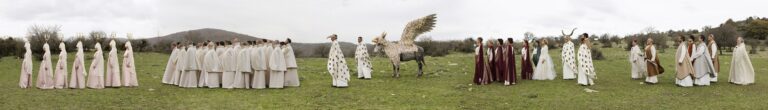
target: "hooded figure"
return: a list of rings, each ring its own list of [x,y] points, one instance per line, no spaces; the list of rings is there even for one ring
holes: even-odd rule
[[[733,55],[731,63],[730,71],[729,76],[729,82],[740,85],[748,85],[754,83],[755,77],[755,72],[748,53],[747,53],[745,45],[741,37],[737,37],[737,44],[733,51]]]
[[[89,88],[100,89],[104,88],[104,62],[103,55],[100,43],[97,42],[94,47],[96,48],[96,52],[94,52],[93,59],[91,64],[87,82]]]
[[[300,84],[298,72],[298,67],[296,63],[295,56],[292,48],[290,44],[286,44],[282,50],[282,52],[284,55],[285,60],[285,64],[287,69],[285,73],[285,86],[296,87],[300,86]],[[370,78],[370,77],[371,76],[367,77]]]
[[[126,49],[123,56],[123,66],[122,64],[123,70],[123,82],[124,86],[131,87],[136,87],[139,85],[136,74],[134,58],[132,48],[130,41],[129,41],[125,43],[125,47]]]
[[[172,47],[172,52],[169,58],[168,59],[166,67],[164,73],[162,81],[162,83],[167,84],[172,84],[172,76],[176,69],[177,61],[178,61],[177,59],[179,48],[178,50],[177,45],[173,44]]]
[[[64,43],[62,41],[59,45],[60,51],[61,49],[58,59],[58,61],[56,66],[56,70],[54,76],[54,87],[58,89],[68,88],[67,87],[67,78],[68,72],[67,67],[67,56],[66,47]]]
[[[32,54],[31,47],[30,43],[27,41],[26,40],[24,46],[26,50],[26,54],[25,52],[24,57],[22,64],[21,73],[19,83],[20,88],[27,88],[31,86],[32,82],[31,77],[32,79],[33,69]]]
[[[53,70],[51,60],[50,48],[48,44],[46,42],[43,46],[44,51],[43,58],[43,59],[40,65],[37,79],[36,86],[41,89],[50,89],[54,88],[53,75]]]
[[[212,88],[219,88],[221,83],[221,75],[222,71],[221,62],[219,57],[217,53],[217,51],[223,49],[221,48],[214,48],[217,46],[213,43],[209,43],[208,46],[209,49],[207,51],[204,58],[205,64],[204,66],[208,74],[206,80],[205,78],[205,83],[207,87]]]
[[[77,45],[76,43],[77,50],[74,61],[72,65],[72,72],[70,76],[70,80],[69,85],[70,88],[75,88],[82,89],[86,87],[85,80],[85,76],[87,75],[86,70],[86,66],[83,64],[85,63],[83,50],[82,47],[83,47],[82,42],[78,41]]]
[[[118,55],[115,41],[113,40],[111,40],[109,44],[110,46],[110,52],[109,52],[107,61],[105,85],[107,87],[120,87],[122,82],[120,80],[120,67],[118,61]]]

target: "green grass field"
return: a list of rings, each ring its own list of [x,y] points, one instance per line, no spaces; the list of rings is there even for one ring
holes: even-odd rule
[[[81,89],[43,90],[34,88],[22,89],[18,87],[18,82],[21,60],[10,57],[0,59],[0,108],[5,109],[524,109],[528,108],[537,109],[754,109],[768,108],[768,77],[762,77],[768,72],[765,53],[751,55],[756,71],[756,84],[745,86],[734,85],[727,83],[731,57],[727,54],[720,57],[722,66],[719,81],[710,86],[683,88],[674,85],[673,49],[667,49],[666,53],[660,53],[662,62],[668,72],[659,77],[660,83],[655,85],[643,85],[641,80],[631,80],[629,63],[626,58],[628,52],[618,48],[600,48],[608,59],[595,62],[598,78],[595,85],[586,87],[577,85],[575,80],[562,80],[560,50],[556,49],[551,51],[558,73],[558,80],[540,81],[523,80],[512,86],[504,86],[500,83],[478,86],[471,83],[474,68],[472,54],[453,54],[443,57],[427,57],[426,76],[420,78],[416,77],[416,63],[407,61],[402,68],[402,76],[398,78],[391,78],[391,67],[386,59],[380,57],[374,58],[374,71],[372,80],[363,80],[353,79],[357,74],[352,75],[349,88],[333,88],[325,66],[325,58],[298,58],[302,87],[294,88],[257,90],[253,89],[237,89],[181,88],[160,83],[168,55],[156,53],[136,53],[137,70],[141,87],[133,88]],[[356,73],[354,59],[347,58],[352,73]],[[595,93],[586,93],[584,87],[600,91]],[[35,73],[33,81],[37,74],[37,67],[39,62],[35,62]],[[74,55],[69,55],[70,64]],[[91,65],[88,59],[86,66]],[[54,66],[57,59],[53,58]]]

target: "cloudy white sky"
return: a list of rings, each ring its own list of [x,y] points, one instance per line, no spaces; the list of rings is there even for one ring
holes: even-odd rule
[[[508,37],[521,38],[524,32],[533,32],[538,36],[559,35],[561,30],[578,27],[577,33],[610,33],[620,35],[640,32],[649,26],[659,30],[699,29],[704,26],[715,26],[729,18],[740,20],[750,16],[768,17],[768,0],[0,0],[0,36],[24,36],[28,27],[35,24],[46,25],[60,25],[65,36],[71,36],[77,33],[99,30],[121,34],[132,33],[137,37],[144,38],[169,34],[180,31],[204,28],[217,28],[264,38],[281,39],[288,37],[294,38],[296,42],[326,42],[325,37],[336,32],[342,41],[353,41],[356,36],[372,37],[388,31],[390,40],[398,40],[403,27],[409,21],[435,12],[438,16],[437,26],[433,31],[425,34],[435,39],[461,39],[469,37]]]

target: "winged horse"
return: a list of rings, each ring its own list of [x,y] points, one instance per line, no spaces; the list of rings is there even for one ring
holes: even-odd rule
[[[400,41],[396,42],[386,41],[386,32],[382,33],[381,36],[377,37],[372,40],[375,46],[374,51],[375,52],[383,51],[388,57],[393,67],[393,77],[399,77],[400,62],[406,61],[410,61],[415,60],[418,64],[418,77],[421,77],[423,74],[423,66],[425,65],[424,58],[425,54],[423,48],[415,44],[414,45],[414,40],[420,35],[427,32],[431,31],[434,27],[436,19],[436,14],[431,14],[426,16],[412,21],[408,23],[403,31]]]

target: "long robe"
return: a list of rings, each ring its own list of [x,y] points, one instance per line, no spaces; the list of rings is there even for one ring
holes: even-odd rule
[[[524,42],[523,46],[520,51],[521,51],[521,76],[522,78],[520,79],[528,80],[532,80],[533,66],[531,63],[529,46],[527,41],[522,41]]]
[[[497,70],[497,62],[498,60],[496,56],[497,56],[496,48],[498,48],[494,45],[490,45],[487,51],[488,56],[488,60],[487,65],[489,65],[490,70],[488,71],[490,74],[490,80],[488,80],[492,82],[494,81],[498,81],[496,80]]]
[[[713,82],[717,82],[718,76],[720,71],[719,56],[717,53],[718,51],[718,47],[715,41],[711,41],[707,44],[708,50],[708,51],[710,54],[711,59],[714,66],[715,71],[714,72],[713,76],[711,76],[710,81]]]
[[[84,55],[82,47],[82,43],[78,42],[77,47],[77,53],[75,54],[75,58],[72,65],[72,71],[70,77],[69,87],[71,88],[75,88],[82,89],[86,87],[85,78],[87,74],[86,69],[87,67],[83,64],[85,64]]]
[[[348,86],[349,76],[349,71],[341,49],[337,41],[332,41],[327,64],[327,68],[333,80],[333,86],[336,87],[346,87]]]
[[[53,75],[53,70],[51,62],[51,58],[50,49],[49,45],[46,42],[43,46],[43,48],[45,53],[43,55],[43,59],[40,65],[38,72],[36,86],[41,89],[52,89],[54,88]]]
[[[126,42],[125,45],[126,49],[123,56],[122,69],[123,74],[122,75],[123,80],[123,85],[129,87],[135,87],[139,86],[138,80],[136,74],[134,58],[131,44],[130,42]]]
[[[693,67],[691,63],[690,56],[687,55],[688,48],[687,45],[679,45],[675,55],[676,67],[676,78],[675,80],[676,84],[682,87],[689,87],[693,85],[692,78],[692,77],[694,73]]]
[[[646,77],[646,81],[644,82],[652,83],[656,83],[658,82],[657,75],[658,75],[662,74],[664,70],[660,63],[656,53],[656,49],[655,46],[651,45],[647,45],[644,50],[645,50],[645,60],[647,68],[646,67],[647,71],[646,72],[648,73]]]
[[[179,49],[178,49],[175,47],[174,47],[170,56],[168,59],[164,74],[163,76],[162,83],[167,84],[173,84],[172,81],[173,77],[172,76],[175,71],[176,71],[177,59]]]
[[[239,51],[238,49],[237,55],[236,55],[238,59],[236,63],[237,63],[237,70],[234,77],[234,87],[237,88],[244,88],[248,89],[251,88],[250,83],[251,85],[250,78],[251,80],[252,71],[250,51],[249,47],[245,46],[243,46]]]
[[[514,84],[516,84],[516,74],[515,57],[515,53],[514,46],[511,44],[506,44],[507,48],[505,48],[506,50],[504,51],[506,55],[505,57],[506,61],[506,68],[508,68],[506,72],[503,77],[504,77],[504,81],[505,85]]]
[[[486,68],[485,57],[484,58],[485,54],[483,47],[482,43],[481,45],[478,45],[475,50],[475,73],[473,78],[473,82],[476,84],[480,85],[485,84],[486,80],[488,80],[487,77],[485,69]]]
[[[207,87],[207,85],[208,73],[205,64],[206,64],[205,57],[206,52],[207,54],[208,47],[201,47],[201,48],[197,50],[196,55],[197,55],[198,65],[200,70],[198,73],[199,78],[197,82],[198,82],[198,87]]]
[[[563,68],[563,79],[575,79],[576,77],[577,70],[575,52],[574,44],[572,42],[568,41],[565,41],[567,42],[563,44],[563,46],[561,54],[563,65],[562,70]]]
[[[102,51],[100,43],[96,43],[94,47],[96,48],[96,52],[94,52],[93,59],[91,64],[89,68],[90,68],[88,76],[87,84],[88,88],[100,89],[104,88],[104,60]]]
[[[200,69],[198,65],[197,54],[197,48],[192,45],[189,45],[189,49],[188,47],[184,59],[180,59],[186,61],[184,67],[182,74],[181,74],[179,86],[181,87],[192,88],[196,88],[197,86],[197,80],[198,80],[197,76]]]
[[[556,78],[556,71],[555,71],[553,62],[548,52],[548,46],[544,45],[539,49],[541,53],[537,54],[539,55],[538,66],[536,66],[536,67],[533,74],[533,79],[536,80],[552,80]]]
[[[755,72],[751,61],[749,55],[746,50],[744,43],[740,43],[734,48],[733,52],[733,56],[732,58],[729,76],[729,82],[736,84],[743,85],[748,85],[754,83],[755,79]]]
[[[234,78],[237,67],[236,63],[238,59],[237,58],[237,51],[236,47],[233,46],[228,46],[225,51],[222,57],[221,58],[223,59],[222,62],[223,71],[222,76],[222,88],[226,88],[229,89],[234,88]]]
[[[496,61],[495,63],[497,68],[493,71],[496,71],[496,73],[494,77],[495,78],[494,80],[499,82],[503,82],[505,78],[502,77],[505,76],[507,70],[506,67],[507,67],[506,62],[506,55],[504,52],[504,51],[506,48],[506,46],[502,45],[498,45],[495,51],[496,51],[495,56],[498,56],[496,57]]]
[[[265,47],[264,44],[261,44],[257,46],[251,51],[251,65],[254,71],[254,72],[252,80],[252,85],[251,83],[252,88],[261,89],[266,88],[267,84],[266,80],[267,80],[266,76],[267,64],[266,56],[264,52]]]
[[[122,82],[119,80],[121,80],[120,75],[120,68],[118,60],[118,55],[116,45],[114,41],[111,41],[109,45],[110,45],[111,48],[109,53],[108,56],[106,68],[106,72],[105,85],[107,87],[120,87]]]
[[[361,43],[358,43],[357,46],[355,53],[355,58],[357,62],[357,77],[361,79],[363,78],[368,79],[372,78],[371,77],[371,74],[373,71],[372,65],[367,51],[368,51],[365,44]]]
[[[631,78],[633,79],[637,79],[642,78],[647,74],[646,71],[646,64],[644,60],[643,52],[642,51],[638,45],[634,45],[631,49],[629,54],[629,58],[628,59],[631,66]]]
[[[596,74],[593,63],[591,51],[587,44],[581,44],[579,48],[578,57],[579,67],[578,71],[579,71],[577,78],[577,83],[581,85],[594,85],[594,79],[596,79]]]
[[[280,47],[276,45],[272,47],[269,64],[271,70],[270,75],[269,88],[283,88],[285,83],[285,72],[287,69],[285,61],[284,55]]]
[[[175,57],[177,61],[175,69],[171,76],[171,84],[179,86],[182,78],[182,74],[184,70],[185,67],[186,69],[186,62],[187,62],[186,58],[187,54],[187,50],[183,47],[180,47],[178,53],[176,57]]]
[[[292,46],[289,44],[288,44],[282,49],[282,53],[284,54],[285,63],[286,67],[285,78],[284,82],[285,82],[284,86],[295,87],[301,86],[300,85],[300,84],[298,72],[298,67],[296,62],[295,55],[293,51]],[[367,77],[370,78],[370,77],[371,76]],[[366,55],[367,57],[367,52]]]
[[[63,42],[59,44],[59,46],[61,51],[60,52],[55,70],[56,70],[54,76],[54,88],[58,89],[62,89],[67,88],[67,78],[68,72],[67,67],[67,54],[65,45]]]
[[[24,58],[22,62],[21,72],[20,77],[19,84],[20,88],[26,88],[30,87],[32,83],[33,67],[32,52],[30,48],[31,46],[29,42],[25,42],[24,46],[26,50],[26,53],[24,54]]]
[[[694,77],[695,79],[695,84],[700,85],[709,85],[710,81],[709,79],[715,74],[714,70],[715,72],[714,66],[711,60],[710,54],[708,53],[706,44],[702,42],[698,44],[695,45],[697,46],[690,57],[693,58],[693,64],[692,62],[695,71],[694,72],[696,73]]]
[[[205,54],[204,63],[205,61],[204,66],[208,74],[206,79],[204,79],[206,86],[210,88],[219,88],[221,84],[221,76],[222,72],[221,59],[220,59],[218,54],[217,53],[218,50],[221,50],[221,48],[211,48],[213,47],[209,48]],[[212,45],[214,44],[210,44],[208,45]]]

